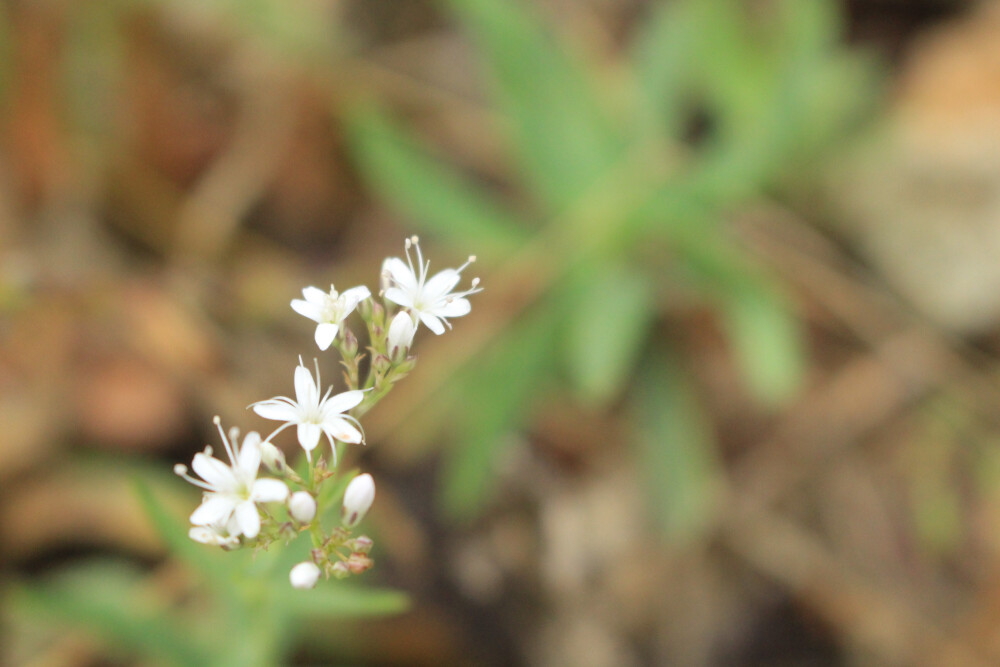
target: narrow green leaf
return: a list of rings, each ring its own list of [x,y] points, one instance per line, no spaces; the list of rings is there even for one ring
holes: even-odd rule
[[[461,403],[463,409],[456,418],[458,445],[449,452],[443,483],[442,498],[444,509],[456,518],[468,518],[476,513],[492,487],[491,480],[500,450],[512,434],[530,417],[529,406],[530,400],[544,390],[550,372],[552,339],[558,320],[554,315],[555,309],[543,304],[511,328],[505,338],[497,343],[461,380]]]
[[[284,586],[275,590],[275,602],[282,607],[288,615],[294,618],[306,618],[319,616],[330,618],[355,618],[396,614],[406,611],[410,605],[408,596],[401,592],[392,590],[363,587],[332,580],[322,581],[314,589],[303,591],[294,589],[285,582]]]
[[[595,79],[579,60],[573,58],[565,47],[520,0],[446,0],[472,34],[492,75],[497,97],[510,123],[516,150],[528,186],[554,212],[559,212],[583,195],[619,158],[625,144],[626,133],[601,106]]]
[[[191,634],[177,624],[166,608],[155,604],[139,594],[140,574],[126,564],[105,562],[76,568],[51,581],[30,586],[17,586],[11,592],[8,603],[28,613],[33,613],[47,620],[90,629],[119,649],[138,653],[149,659],[160,660],[182,666],[214,664],[210,652],[193,640]]]
[[[517,219],[489,194],[452,168],[435,159],[381,110],[371,105],[361,105],[351,114],[349,127],[355,156],[367,179],[377,192],[427,230],[440,235],[453,244],[477,248],[477,252],[503,253],[512,251],[528,237]]]
[[[635,422],[637,426],[636,437],[640,466],[645,476],[652,506],[668,540],[674,543],[683,543],[696,538],[709,526],[717,500],[719,480],[714,438],[707,419],[680,372],[668,359],[661,356],[650,360],[640,378]]]
[[[622,386],[634,367],[654,314],[653,295],[647,277],[614,263],[596,268],[592,267],[576,277],[570,293],[573,303],[567,310],[565,325],[565,344],[562,349],[570,378],[581,399],[589,403],[598,404],[613,398]]]
[[[776,290],[766,285],[747,282],[740,288],[734,288],[723,303],[724,315],[737,360],[754,394],[769,405],[778,405],[787,401],[799,390],[804,373],[805,357],[800,326],[791,309]]]

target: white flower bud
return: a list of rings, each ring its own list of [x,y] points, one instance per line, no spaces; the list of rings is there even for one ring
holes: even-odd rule
[[[261,458],[263,463],[271,472],[276,474],[282,472],[286,466],[285,456],[281,450],[269,441],[264,441],[260,443]]]
[[[297,521],[301,523],[308,523],[312,521],[316,514],[317,508],[316,502],[312,496],[306,491],[298,491],[291,495],[288,504],[290,515]]]
[[[320,575],[320,569],[316,564],[310,561],[304,561],[294,566],[290,571],[289,577],[292,587],[299,589],[312,589],[315,585]]]
[[[416,329],[412,316],[407,311],[401,311],[395,315],[391,322],[388,330],[387,343],[387,351],[390,357],[395,360],[399,360],[405,357],[412,342]]]
[[[350,482],[346,489],[343,500],[342,519],[343,525],[351,529],[358,524],[365,516],[372,504],[375,496],[375,487],[373,479],[370,474],[365,473],[357,476]]]

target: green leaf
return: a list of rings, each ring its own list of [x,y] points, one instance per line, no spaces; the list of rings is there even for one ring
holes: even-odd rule
[[[449,243],[477,248],[478,252],[501,254],[512,251],[526,240],[527,234],[516,218],[486,192],[454,169],[435,159],[381,110],[373,105],[361,105],[350,116],[349,128],[355,155],[360,167],[368,181],[378,193],[406,214],[414,217],[423,228],[447,239]]]
[[[15,586],[7,601],[21,611],[38,615],[47,620],[90,629],[120,649],[141,654],[149,658],[183,666],[217,664],[206,646],[200,646],[184,628],[179,626],[163,605],[140,592],[141,574],[126,563],[103,562],[74,568],[49,581],[31,586]]]
[[[637,427],[636,438],[640,467],[643,472],[652,506],[667,539],[674,543],[684,543],[700,536],[709,525],[718,499],[719,478],[714,439],[707,419],[680,372],[669,359],[660,356],[649,361],[638,381],[638,396],[635,420]]]
[[[778,291],[765,284],[758,284],[748,281],[738,288],[734,287],[723,303],[725,319],[737,360],[754,394],[769,405],[780,405],[792,397],[799,389],[804,373],[805,357],[801,330],[797,319]]]
[[[167,545],[170,551],[203,577],[208,586],[217,590],[220,595],[236,598],[239,594],[237,585],[233,578],[235,571],[241,571],[241,567],[233,568],[233,559],[242,556],[238,552],[226,553],[220,549],[214,548],[195,542],[188,537],[188,524],[167,509],[157,498],[150,488],[143,480],[136,478],[134,484],[137,497],[157,532]]]
[[[511,435],[530,417],[529,402],[545,388],[551,369],[552,334],[558,323],[554,308],[543,304],[511,327],[506,336],[472,366],[460,381],[462,410],[456,418],[458,445],[449,452],[443,483],[442,498],[444,509],[455,518],[468,518],[474,515],[491,489],[491,477],[495,470],[498,454]]]
[[[552,212],[559,212],[583,195],[622,156],[625,132],[598,102],[601,93],[595,86],[596,80],[579,60],[573,58],[557,37],[544,28],[539,18],[527,9],[523,0],[447,0],[448,4],[472,34],[492,75],[496,95],[511,126],[516,152],[527,184]]]
[[[632,370],[646,337],[650,322],[655,314],[652,291],[648,279],[640,273],[615,264],[608,264],[597,268],[591,267],[577,276],[569,293],[572,303],[567,309],[565,325],[565,344],[562,348],[570,379],[582,400],[592,404],[600,404],[614,397],[619,391]]]
[[[275,602],[282,607],[289,616],[296,618],[307,618],[317,616],[332,618],[354,618],[397,614],[406,611],[410,605],[408,596],[398,591],[357,586],[334,580],[322,581],[313,589],[305,591],[295,589],[288,585],[286,576],[285,585],[275,590]]]

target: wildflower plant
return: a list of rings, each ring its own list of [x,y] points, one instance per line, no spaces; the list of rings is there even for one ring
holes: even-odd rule
[[[406,261],[390,257],[383,262],[378,299],[363,285],[339,292],[331,285],[329,293],[312,286],[303,289],[304,299],[291,300],[292,310],[316,323],[315,342],[321,351],[335,350],[344,369],[345,391],[323,385],[318,358],[311,371],[301,357],[293,373],[294,398],[283,396],[258,401],[248,406],[260,417],[282,423],[264,439],[255,431],[248,432],[240,445],[237,427],[226,434],[218,417],[214,418],[229,463],[214,457],[211,445],[193,457],[191,468],[178,463],[173,471],[203,491],[202,503],[191,513],[189,537],[194,541],[226,550],[251,549],[255,552],[304,538],[312,541],[308,559],[292,566],[288,575],[292,588],[312,589],[322,577],[347,578],[372,568],[373,539],[356,531],[375,500],[376,488],[373,476],[340,469],[346,447],[366,444],[361,418],[415,367],[416,359],[410,352],[420,322],[439,336],[453,325],[447,320],[470,313],[469,296],[482,290],[476,277],[468,289],[456,291],[463,271],[476,257],[456,269],[444,269],[428,278],[430,263],[424,259],[416,236],[405,240]],[[289,462],[273,440],[292,426],[304,460]],[[363,350],[350,321],[352,317],[362,323],[368,345]],[[326,526],[323,519],[338,515],[339,525]]]

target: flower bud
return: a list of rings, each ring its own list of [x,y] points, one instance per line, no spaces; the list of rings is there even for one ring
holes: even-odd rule
[[[374,562],[371,558],[364,554],[358,553],[352,553],[346,562],[347,567],[352,574],[360,574],[373,567]]]
[[[316,515],[317,507],[316,502],[312,496],[306,491],[298,491],[291,495],[288,504],[290,514],[297,522],[305,524],[311,522]]]
[[[260,442],[261,459],[267,469],[273,473],[277,474],[283,472],[286,466],[285,456],[281,450],[269,441]]]
[[[405,358],[413,339],[416,329],[412,316],[407,311],[400,311],[393,319],[390,324],[388,331],[387,351],[390,357],[397,362]]]
[[[358,524],[365,516],[372,504],[375,496],[375,487],[373,479],[370,474],[365,473],[357,476],[349,483],[344,494],[342,512],[342,522],[345,527],[352,528]]]
[[[363,535],[354,539],[349,545],[353,552],[364,554],[369,554],[374,544],[373,540],[367,536]]]
[[[359,345],[358,340],[351,330],[345,326],[343,326],[343,339],[342,348],[343,354],[347,357],[354,357],[357,353]]]
[[[374,370],[381,375],[383,375],[391,368],[392,364],[391,360],[386,356],[382,354],[376,354],[371,363]]]
[[[333,576],[337,579],[342,579],[346,578],[350,575],[350,571],[346,562],[338,561],[332,565],[331,571]]]
[[[310,561],[305,561],[296,565],[291,569],[289,577],[292,586],[297,589],[310,589],[314,587],[320,575],[320,569],[316,564]]]

